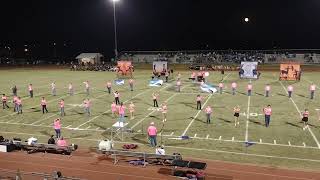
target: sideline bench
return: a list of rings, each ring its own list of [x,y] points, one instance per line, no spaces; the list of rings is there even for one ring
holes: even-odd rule
[[[159,155],[152,153],[140,152],[132,151],[114,150],[103,150],[102,153],[112,156],[114,160],[114,164],[117,164],[119,160],[118,159],[117,157],[130,157],[142,159],[145,162],[156,160],[159,161],[159,160],[166,161],[182,160],[182,156],[180,155]],[[145,164],[147,163],[143,163]]]
[[[72,155],[70,154],[78,148],[75,146],[58,146],[54,144],[34,143],[36,144],[29,145],[26,143],[22,142],[20,145],[21,149],[24,150],[28,151],[28,153],[42,152],[55,153],[67,155]]]

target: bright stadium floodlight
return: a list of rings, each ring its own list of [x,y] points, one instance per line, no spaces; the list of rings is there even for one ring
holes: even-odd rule
[[[249,22],[249,18],[247,17],[245,18],[244,19],[245,22]]]
[[[116,3],[120,1],[121,0],[112,0],[113,4],[114,16],[114,42],[115,50],[114,48],[115,54],[115,61],[117,60],[118,54],[118,49],[117,45],[118,47],[117,40],[117,30],[116,21],[117,23],[116,18]]]

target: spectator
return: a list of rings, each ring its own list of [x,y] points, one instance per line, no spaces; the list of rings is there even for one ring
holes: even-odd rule
[[[56,138],[60,138],[61,136],[61,125],[60,118],[57,118],[59,119],[54,120],[54,127],[56,134]]]
[[[48,141],[48,144],[55,144],[55,139],[53,137],[55,136],[53,135],[52,134]]]
[[[165,155],[165,151],[163,146],[159,146],[156,148],[156,152],[154,152],[158,155]]]
[[[56,145],[59,146],[67,146],[67,144],[66,140],[62,137],[57,141]]]
[[[154,122],[151,122],[149,127],[148,128],[148,134],[150,141],[151,148],[152,147],[156,147],[157,145],[156,137],[157,135],[157,129],[154,124]]]

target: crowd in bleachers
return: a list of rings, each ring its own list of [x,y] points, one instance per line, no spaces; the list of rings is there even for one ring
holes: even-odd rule
[[[111,64],[104,63],[98,64],[85,63],[75,64],[71,63],[70,68],[71,71],[111,71],[115,72],[117,70],[116,66],[115,66]]]

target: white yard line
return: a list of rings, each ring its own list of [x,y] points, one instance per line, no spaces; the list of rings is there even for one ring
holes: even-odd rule
[[[245,138],[245,142],[248,142],[248,132],[249,124],[250,112],[250,108],[251,96],[248,96],[247,111],[247,115],[246,119],[247,117],[246,123],[246,127]]]
[[[320,144],[317,138],[314,134],[312,130],[311,131],[310,127],[307,128],[313,138],[317,145],[320,150]],[[299,114],[300,118],[302,118],[302,115],[300,110],[297,105],[294,101],[292,97],[290,99],[291,101],[294,105],[296,109]],[[288,92],[287,92],[285,87],[281,81],[278,81],[281,85],[286,93],[288,94]]]
[[[152,114],[157,111],[156,109],[152,111],[143,118],[141,119],[131,127],[131,129],[135,128],[137,126]],[[168,101],[180,93],[176,93],[170,96],[170,97],[165,100],[165,101],[169,102]],[[181,90],[183,89],[182,87]]]
[[[33,125],[39,122],[42,122],[52,117],[60,115],[60,111],[59,113],[57,113],[43,119],[36,121],[30,124],[32,124]],[[109,94],[103,94],[101,95],[100,95],[96,97],[91,99],[91,101],[99,100],[97,99],[107,95]],[[77,108],[75,107],[77,106],[65,109],[65,112],[72,109]]]
[[[69,96],[69,94],[63,96],[53,99],[52,99],[46,102],[48,103],[61,99],[62,99]],[[12,116],[18,113],[11,113],[13,114],[4,115],[6,116],[1,116],[0,119],[10,116]],[[24,108],[23,106],[23,109],[31,109],[39,106],[41,105],[35,105],[33,106]],[[83,91],[76,93],[75,94],[75,95],[80,93]]]
[[[184,131],[181,136],[185,136],[185,135],[195,120],[202,110],[198,110],[197,114],[195,115],[188,125]],[[212,95],[211,93],[209,97],[203,105],[204,108],[206,104],[206,103],[211,99]],[[222,81],[220,82],[222,82],[226,79],[228,78],[231,73],[229,73],[224,77],[223,77]]]
[[[251,141],[251,143],[259,145],[276,146],[284,147],[299,148],[316,149],[318,150],[319,148],[318,147],[308,146],[302,146],[287,144],[282,144],[266,143]],[[222,139],[221,136],[218,138],[209,138],[208,134],[207,137],[191,137],[190,139],[202,140],[217,141],[227,142],[238,143],[246,143],[245,141],[235,140],[234,141],[226,139]],[[78,129],[69,127],[72,125],[68,125],[70,126],[62,127],[62,129],[65,129],[73,131],[79,131],[98,132],[103,132],[106,130],[101,130],[99,127],[95,129]],[[34,127],[50,128],[54,128],[52,126],[38,125],[34,125],[19,123],[10,123],[0,122],[0,124],[4,124],[19,125],[21,126],[22,125]],[[166,137],[169,139],[172,139],[181,140],[181,136],[173,136],[172,132],[171,134],[163,135],[161,136]],[[131,133],[134,134],[142,134],[140,133]]]
[[[196,114],[190,122],[184,131],[181,136],[185,136],[185,135],[191,126],[192,124],[198,116],[202,110],[198,110],[198,112]],[[212,95],[211,93],[210,95],[207,99],[203,105],[204,108],[205,106],[210,99],[211,99]]]
[[[310,83],[314,83],[313,82],[307,79],[303,78],[304,80]],[[316,85],[316,88],[319,89],[320,89],[319,86]],[[315,82],[314,84],[316,84]]]
[[[111,111],[110,109],[108,110],[97,116],[96,116],[85,122],[76,127],[76,129],[77,129],[83,126],[84,125],[85,125],[91,122],[100,117],[104,114],[109,112]],[[152,90],[153,89],[149,89],[149,90],[144,91],[127,100],[122,103],[125,103],[145,93]],[[166,88],[167,88],[168,84],[167,86],[161,88],[159,91],[161,91]]]
[[[238,152],[230,151],[219,150],[209,149],[191,148],[187,147],[171,146],[165,146],[168,148],[181,149],[195,151],[202,151],[218,153],[231,154],[247,156],[255,157],[259,157],[277,159],[282,159],[300,161],[313,162],[320,163],[320,160],[316,159],[310,159],[300,158],[281,156],[277,156],[261,154],[247,153]],[[0,131],[2,133],[6,134],[10,134],[25,135],[37,137],[38,136],[44,137],[48,137],[48,136],[41,134],[22,133],[18,132],[10,132]],[[102,139],[98,139],[80,138],[70,138],[68,139],[80,140],[84,140],[98,142]],[[122,142],[114,141],[117,143],[122,143],[129,144],[134,142]],[[144,144],[139,144],[142,145]]]

